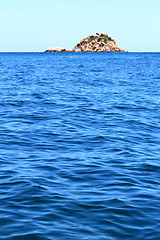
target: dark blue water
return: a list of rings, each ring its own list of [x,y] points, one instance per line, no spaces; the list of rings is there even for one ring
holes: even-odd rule
[[[1,53],[0,58],[0,210],[0,240],[7,240],[133,240],[160,240],[160,53],[154,53]]]

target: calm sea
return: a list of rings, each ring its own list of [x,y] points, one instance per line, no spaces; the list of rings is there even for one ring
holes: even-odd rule
[[[0,240],[160,240],[160,235],[160,53],[0,53]]]

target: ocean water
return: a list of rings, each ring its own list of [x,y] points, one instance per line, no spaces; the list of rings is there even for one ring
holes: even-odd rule
[[[160,53],[0,53],[0,240],[7,240],[160,240],[160,235]]]

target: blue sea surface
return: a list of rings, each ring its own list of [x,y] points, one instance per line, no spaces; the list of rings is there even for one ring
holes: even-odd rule
[[[160,240],[160,235],[160,53],[0,53],[0,240]]]

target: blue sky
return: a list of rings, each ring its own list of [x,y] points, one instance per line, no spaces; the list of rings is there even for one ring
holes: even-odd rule
[[[68,49],[72,49],[79,40],[89,35],[94,34],[97,32],[104,32],[116,40],[118,46],[126,50],[135,52],[152,51],[160,52],[160,0],[100,0],[102,1],[94,0],[13,0],[5,0],[0,2],[0,51],[10,51],[14,52],[19,51],[43,51],[48,48],[53,47],[65,47]]]

